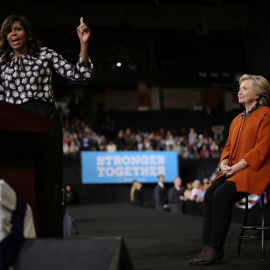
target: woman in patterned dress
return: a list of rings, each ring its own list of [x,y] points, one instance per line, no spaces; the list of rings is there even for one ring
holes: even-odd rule
[[[63,231],[62,186],[63,178],[62,154],[63,156],[62,141],[63,141],[62,126],[58,112],[55,107],[55,101],[52,83],[52,74],[55,72],[68,79],[80,81],[85,81],[93,76],[93,65],[88,55],[88,43],[90,36],[90,30],[81,17],[77,32],[80,43],[80,51],[79,60],[76,65],[72,65],[56,52],[46,47],[42,47],[28,19],[23,16],[17,15],[9,15],[2,24],[0,36],[0,100],[9,103],[17,105],[46,117],[52,120],[53,129],[50,135],[39,135],[42,142],[38,147],[35,153],[34,160],[34,168],[36,187],[37,213],[38,221],[38,231],[39,237],[63,237]]]

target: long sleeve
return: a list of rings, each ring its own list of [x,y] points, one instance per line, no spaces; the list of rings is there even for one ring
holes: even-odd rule
[[[93,77],[94,69],[93,63],[92,63],[90,58],[88,56],[88,63],[87,67],[85,66],[81,56],[79,56],[79,60],[76,65],[72,65],[59,54],[53,51],[51,51],[52,58],[51,59],[54,70],[60,75],[66,78],[73,80],[84,81],[92,77]]]
[[[5,90],[4,86],[4,82],[0,77],[0,101],[4,101],[5,99],[5,94],[4,90]]]
[[[237,192],[246,192],[254,194],[261,194],[269,184],[270,158],[270,108],[262,106],[253,111],[249,116],[242,118],[239,115],[233,120],[230,131],[230,139],[221,157],[221,159],[225,157],[229,154],[229,166],[236,164],[243,159],[248,163],[247,167],[239,171],[229,178],[227,181],[231,181],[236,183]],[[222,176],[222,172],[217,175],[215,180]]]
[[[86,67],[80,56],[77,65],[72,65],[59,54],[48,48],[42,47],[37,55],[27,55],[11,58],[10,61],[0,66],[1,74],[0,81],[0,100],[10,103],[17,104],[25,103],[31,100],[38,100],[54,104],[55,100],[53,88],[53,71],[68,79],[75,81],[85,81],[93,77],[94,71],[94,67],[89,57],[88,64]]]
[[[0,66],[1,73],[0,76],[0,101],[4,101],[5,99],[5,83],[4,78],[2,78],[3,75],[1,74],[3,74]]]
[[[270,155],[270,114],[266,113],[264,116],[261,120],[259,125],[257,137],[256,142],[253,148],[243,156],[244,160],[247,162],[250,167],[257,171],[263,166]]]

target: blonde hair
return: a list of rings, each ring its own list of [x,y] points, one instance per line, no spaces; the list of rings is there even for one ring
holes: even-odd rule
[[[130,200],[133,201],[134,201],[134,193],[137,187],[137,184],[140,183],[136,180],[133,180],[132,185],[130,192]]]
[[[270,91],[270,88],[269,83],[264,77],[257,75],[255,75],[245,74],[241,76],[239,80],[239,82],[240,86],[242,82],[246,80],[250,80],[253,90],[255,94],[260,96],[258,100],[261,106],[267,106],[268,99]]]

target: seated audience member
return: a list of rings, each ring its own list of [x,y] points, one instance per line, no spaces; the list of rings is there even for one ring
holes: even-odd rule
[[[195,145],[196,143],[196,145],[200,152],[204,144],[204,137],[201,133],[198,137],[198,138],[194,143]]]
[[[157,135],[160,136],[161,139],[164,139],[166,134],[164,128],[160,128],[160,129]]]
[[[123,131],[121,128],[118,132],[118,134],[116,138],[115,139],[115,143],[118,150],[121,151],[125,150],[126,142]]]
[[[144,147],[145,149],[143,150],[150,151],[148,150],[153,150],[150,142],[148,138],[145,138],[144,141],[143,145],[144,143]]]
[[[188,141],[191,146],[195,141],[198,135],[197,134],[197,133],[193,127],[191,127],[188,134]]]
[[[213,142],[210,147],[211,157],[214,158],[218,158],[220,157],[219,146],[217,142],[218,141],[213,141]]]
[[[63,134],[63,151],[64,153],[68,153],[69,151],[69,144],[70,142],[67,132],[64,131]]]
[[[107,143],[107,141],[104,135],[101,135],[98,145],[99,151],[106,151]]]
[[[183,211],[183,200],[184,202],[183,190],[181,189],[182,179],[179,177],[175,177],[174,182],[174,186],[169,189],[168,194],[168,201],[170,205],[170,211],[173,213],[182,213]]]
[[[109,141],[109,143],[106,147],[107,152],[116,152],[117,151],[117,147],[116,146],[113,142],[114,141]]]
[[[165,190],[164,181],[164,175],[159,175],[158,178],[158,182],[154,189],[155,208],[157,210],[165,210],[167,206],[167,195]]]
[[[137,136],[137,145],[136,150],[140,151],[145,150],[145,148],[143,140],[141,136]]]
[[[144,207],[145,205],[145,204],[143,196],[141,189],[142,189],[142,184],[139,182],[137,182],[135,191],[134,192],[134,200],[133,202],[135,206],[140,206]]]
[[[184,159],[188,159],[191,158],[191,153],[188,147],[189,146],[185,146],[183,151],[182,156]]]
[[[184,147],[181,143],[181,142],[183,139],[181,136],[176,142],[176,143],[173,149],[175,151],[179,154],[177,155],[182,155],[184,150]]]
[[[208,148],[207,149],[207,145],[204,144],[202,147],[201,152],[200,150],[200,154],[201,158],[209,158],[210,156],[210,152]]]
[[[256,205],[256,204],[260,204],[260,197],[259,195],[251,194],[248,197],[248,209],[249,209]],[[243,198],[243,199],[236,203],[235,204],[236,207],[240,208],[245,209],[246,198]]]
[[[131,133],[129,138],[127,140],[126,138],[127,150],[131,151],[132,150],[136,150],[137,144],[136,139],[136,135],[135,133]]]
[[[69,153],[69,145],[68,144],[64,142],[63,145],[63,153],[65,154]]]
[[[218,140],[219,142],[223,142],[224,138],[223,134],[225,127],[224,125],[214,125],[216,126],[212,126],[212,128],[211,128],[214,134],[214,140]]]
[[[190,200],[191,196],[192,187],[192,183],[188,182],[186,185],[186,188],[184,192],[184,201],[186,201]]]
[[[206,190],[210,184],[210,182],[208,178],[204,178],[203,181],[203,186],[205,186]]]
[[[84,132],[80,142],[81,148],[80,150],[83,151],[90,151],[90,138],[89,134],[85,133]]]
[[[199,158],[201,157],[198,149],[196,145],[194,143],[191,148],[191,149],[190,153],[191,151],[190,158],[200,159]]]
[[[79,148],[75,143],[74,139],[71,139],[70,142],[69,151],[70,153],[74,153],[79,152]]]
[[[194,180],[194,182],[192,184],[192,188],[191,193],[190,200],[195,201],[196,197],[201,190],[202,188],[201,189],[201,184],[200,180]]]
[[[210,177],[210,179],[208,180],[213,181],[215,178],[219,173],[219,167],[217,167]]]
[[[208,178],[204,178],[203,181],[202,187],[201,191],[197,194],[195,201],[198,202],[203,202],[205,193],[207,189],[209,186],[209,180]]]
[[[167,131],[165,140],[166,150],[172,150],[174,146],[175,142],[174,143],[174,138],[171,132],[172,131]]]

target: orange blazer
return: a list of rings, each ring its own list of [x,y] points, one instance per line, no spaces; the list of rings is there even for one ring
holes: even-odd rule
[[[228,165],[230,166],[236,164],[243,158],[249,165],[247,168],[243,169],[228,179],[227,181],[232,181],[236,183],[236,188],[238,192],[245,192],[253,194],[262,194],[270,183],[270,108],[263,106],[261,106],[250,115],[242,119],[240,114],[235,117],[232,122],[230,128],[228,140],[220,157],[220,162],[226,158],[228,158]],[[214,180],[220,178],[223,174],[221,171]]]

